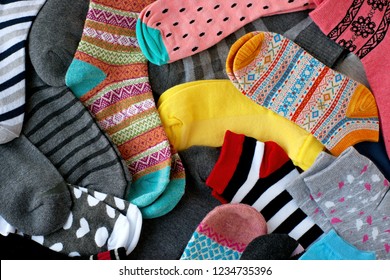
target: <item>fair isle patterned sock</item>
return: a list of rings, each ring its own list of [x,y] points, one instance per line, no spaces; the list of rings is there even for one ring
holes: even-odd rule
[[[352,147],[346,150],[327,167],[323,170],[315,174],[304,179],[315,201],[322,210],[340,237],[360,250],[369,251],[375,251],[378,259],[390,259],[390,200],[389,191],[390,183],[369,159],[361,155]]]
[[[239,260],[247,245],[255,238],[267,233],[267,226],[265,221],[261,214],[257,212],[254,208],[244,204],[227,204],[218,206],[208,213],[198,226],[186,247],[180,259],[183,260]]]
[[[138,45],[135,35],[135,24],[140,10],[152,1],[131,0],[118,2],[111,0],[91,0],[85,24],[83,34],[74,58],[66,74],[66,83],[92,114],[103,129],[111,138],[126,162],[133,177],[133,182],[127,199],[141,208],[148,207],[162,200],[170,204],[168,208],[165,203],[159,203],[144,215],[146,219],[160,216],[178,203],[184,191],[184,169],[172,169],[172,156],[170,146],[162,126],[153,98],[148,79],[147,62]],[[175,189],[167,200],[163,192],[167,189]],[[170,176],[179,179],[170,181]],[[170,174],[173,172],[180,172],[180,174]]]
[[[158,0],[143,9],[137,22],[137,37],[140,43],[141,49],[150,61],[155,64],[160,65],[175,61],[193,55],[214,45],[230,34],[246,24],[251,22],[261,17],[309,9],[316,6],[312,0],[306,0],[260,1],[244,0],[246,1],[227,0],[223,1],[215,0],[181,1],[183,0]]]
[[[0,2],[0,60],[1,64],[0,71],[0,144],[7,143],[20,135],[22,128],[24,117],[25,95],[25,53],[26,41],[30,27],[35,17],[46,0],[19,1],[21,0],[6,0]]]
[[[323,232],[298,206],[291,196],[286,190],[286,185],[295,178],[299,177],[299,173],[287,155],[280,146],[273,142],[268,142],[262,143],[251,137],[227,131],[225,137],[220,156],[214,168],[207,179],[206,184],[213,189],[212,194],[216,197],[223,203],[242,203],[250,205],[259,211],[267,222],[268,233],[284,233],[288,234],[306,248],[320,236]]]
[[[389,53],[390,39],[388,35],[390,7],[390,2],[387,0],[364,0],[344,1],[330,0],[322,1],[316,0],[320,6],[309,14],[313,20],[319,27],[323,33],[347,50],[356,54],[362,62],[369,83],[376,100],[378,106],[381,125],[381,129],[384,139],[388,157],[390,158],[390,112],[388,108],[390,101],[390,95],[387,93],[390,86],[390,80],[388,76],[390,61],[389,57],[383,54]]]
[[[133,250],[138,242],[142,225],[142,216],[138,208],[134,205],[126,203],[121,199],[117,198],[115,200],[116,209],[103,202],[106,198],[102,193],[95,197],[91,195],[84,189],[75,186],[69,185],[71,196],[72,194],[73,207],[67,221],[62,228],[57,231],[47,235],[41,236],[30,236],[31,239],[52,250],[66,254],[71,257],[80,256],[87,256],[122,247],[126,248],[127,255]],[[119,211],[118,209],[124,209]]]
[[[327,67],[293,42],[279,34],[264,32],[251,32],[242,37],[232,46],[227,59],[226,66],[229,77],[236,86],[248,97],[258,104],[263,106],[294,122],[317,138],[332,154],[338,155],[348,147],[359,142],[368,141],[378,142],[379,136],[379,125],[377,108],[374,96],[365,86]]]

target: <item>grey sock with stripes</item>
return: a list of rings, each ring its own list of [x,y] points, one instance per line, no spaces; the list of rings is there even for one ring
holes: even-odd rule
[[[52,163],[68,183],[109,194],[123,199],[131,180],[130,174],[116,148],[101,130],[86,109],[67,87],[51,87],[43,85],[29,89],[27,98],[26,119],[23,133]],[[33,85],[40,85],[38,80]]]
[[[206,184],[213,189],[213,195],[219,199],[222,203],[244,203],[250,205],[255,208],[263,215],[267,222],[268,233],[284,233],[289,235],[300,243],[304,249],[311,244],[324,233],[319,226],[299,208],[296,202],[286,190],[286,185],[294,179],[298,177],[299,173],[287,155],[279,145],[273,142],[268,142],[262,143],[253,138],[227,131],[225,137],[220,156],[214,168],[207,179]]]
[[[45,0],[18,1],[12,0],[3,0],[0,5],[0,60],[1,64],[0,71],[0,144],[6,143],[13,140],[20,135],[22,128],[24,117],[25,95],[25,60],[26,55],[25,50],[27,37],[32,23]]]
[[[322,152],[317,158],[314,164],[307,170],[301,174],[287,185],[286,189],[297,203],[300,208],[309,216],[313,219],[318,226],[325,232],[329,232],[332,228],[332,226],[326,217],[324,213],[314,200],[304,180],[304,179],[321,171],[325,168],[329,166],[337,158],[325,152]]]
[[[72,206],[72,202],[70,192],[67,185],[61,176],[54,167],[40,151],[27,139],[22,134],[20,137],[0,146],[0,214],[6,221],[18,229],[29,234],[49,234],[57,230],[63,226],[67,220]]]

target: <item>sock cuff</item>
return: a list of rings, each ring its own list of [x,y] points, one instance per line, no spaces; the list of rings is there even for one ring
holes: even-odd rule
[[[260,169],[259,178],[263,178],[267,177],[274,172],[279,169],[286,163],[291,160],[290,159],[284,150],[276,143],[272,141],[267,141],[264,146],[264,150],[263,159],[261,163]]]
[[[237,134],[227,130],[225,134],[224,141],[222,147],[220,156],[215,166],[206,181],[206,185],[207,185],[213,189],[213,195],[222,194],[224,190],[227,186],[229,182],[232,178],[238,164],[240,157],[242,153],[244,141],[246,136],[242,134]],[[220,197],[217,198],[221,199]]]
[[[309,15],[312,19],[325,35],[331,33],[336,24],[342,20],[345,15],[345,13],[351,5],[350,1],[319,0],[315,0],[317,6]]]

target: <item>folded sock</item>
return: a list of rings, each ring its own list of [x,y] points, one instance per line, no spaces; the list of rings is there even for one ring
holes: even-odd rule
[[[188,243],[180,260],[239,260],[247,245],[256,237],[266,234],[267,230],[266,222],[260,213],[250,206],[242,204],[228,204],[215,207],[203,220],[196,229]]]
[[[304,179],[305,183],[308,187],[315,201],[322,210],[332,225],[332,226],[343,239],[360,250],[371,251],[375,251],[377,259],[390,259],[390,237],[389,204],[390,200],[389,193],[389,182],[369,159],[361,155],[352,147],[346,150],[326,168],[319,172]]]
[[[388,70],[390,63],[388,56],[382,54],[389,53],[389,44],[390,36],[387,37],[389,5],[388,1],[375,1],[371,0],[353,1],[342,1],[326,0],[319,3],[319,5],[310,15],[313,20],[328,37],[336,42],[347,50],[356,54],[363,64],[366,72],[368,81],[376,100],[378,107],[381,124],[381,128],[388,157],[390,156],[390,114],[388,108],[390,98],[387,92],[390,85],[388,77]]]
[[[195,2],[185,2],[178,0],[160,0],[151,4],[143,9],[137,22],[137,36],[142,50],[145,55],[152,63],[160,65],[175,61],[192,55],[208,48],[214,45],[227,36],[246,24],[261,17],[276,14],[285,13],[314,8],[315,6],[314,2],[309,0],[281,1],[274,3],[267,1],[244,1],[239,2],[231,0],[222,2],[214,0],[208,1],[203,0]]]
[[[332,154],[337,155],[347,148],[359,142],[368,141],[377,142],[379,137],[379,125],[377,108],[374,96],[365,86],[331,69],[323,64],[290,40],[279,34],[263,32],[251,32],[242,37],[232,46],[228,56],[226,66],[229,77],[236,86],[248,97],[258,104],[268,108],[298,125],[316,137]]]
[[[319,240],[314,243],[298,260],[376,260],[375,252],[365,251],[358,250],[357,248],[347,242],[343,239],[332,229],[330,232],[325,235]]]
[[[214,168],[207,179],[206,184],[213,189],[212,194],[219,199],[223,203],[242,203],[250,205],[260,212],[267,222],[267,227],[268,233],[283,233],[288,234],[306,248],[320,236],[323,232],[298,206],[291,196],[286,190],[286,185],[299,175],[299,173],[287,155],[277,143],[273,142],[260,142],[253,138],[240,134],[227,131],[225,137],[220,156]]]
[[[71,195],[66,182],[47,158],[27,139],[22,135],[20,137],[0,146],[0,160],[1,164],[0,173],[0,215],[10,224],[20,230],[32,235],[37,234],[49,234],[61,228],[66,222],[72,207],[72,202]]]
[[[286,260],[290,259],[293,253],[299,245],[299,243],[288,235],[286,234],[278,234],[268,234],[260,236],[251,241],[246,248],[242,254],[240,260]]]
[[[147,65],[146,60],[139,48],[135,35],[135,23],[138,17],[138,12],[151,1],[133,1],[117,2],[110,0],[92,1],[90,3],[81,39],[74,58],[67,71],[65,81],[72,91],[88,109],[102,128],[111,138],[126,162],[133,177],[133,183],[126,198],[141,208],[149,207],[150,211],[145,211],[144,218],[151,218],[161,216],[178,203],[184,191],[185,182],[183,169],[172,167],[172,153],[154,103],[148,79]],[[175,196],[165,194],[169,199],[160,198],[166,188],[170,190],[174,189]],[[151,208],[152,203],[163,200],[166,202],[156,204]],[[179,155],[174,155],[174,161],[180,161]],[[170,181],[170,177],[179,179]],[[178,171],[180,174],[171,174]]]
[[[95,197],[89,194],[86,190],[70,185],[70,192],[72,196],[73,206],[71,212],[62,228],[48,235],[34,235],[29,238],[54,251],[64,253],[71,257],[78,256],[88,256],[123,247],[126,249],[128,255],[135,247],[139,239],[142,223],[142,217],[138,208],[134,205],[125,202],[123,199],[115,198],[114,201],[116,207],[114,208],[103,202],[106,198],[103,193]]]
[[[0,30],[1,41],[0,46],[0,60],[1,62],[0,75],[0,144],[6,143],[14,139],[20,135],[22,129],[24,117],[25,95],[25,73],[26,41],[32,22],[46,0],[33,0],[29,1],[6,1],[0,5],[0,19],[1,17]]]
[[[161,119],[169,140],[179,152],[195,145],[214,147],[221,147],[226,130],[232,131],[256,138],[260,141],[275,141],[286,151],[295,164],[304,170],[311,166],[318,154],[324,149],[323,145],[310,134],[298,126],[275,113],[256,104],[241,94],[229,80],[206,80],[182,84],[168,90],[160,98],[158,102],[158,109]],[[277,127],[280,129],[268,129],[271,127]],[[218,104],[225,104],[219,107]]]

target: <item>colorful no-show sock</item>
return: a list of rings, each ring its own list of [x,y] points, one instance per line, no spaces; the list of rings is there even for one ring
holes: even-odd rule
[[[206,184],[213,189],[212,194],[219,199],[223,203],[242,203],[250,205],[259,211],[266,220],[267,224],[268,233],[283,233],[288,234],[306,248],[324,233],[298,206],[291,196],[286,190],[286,185],[295,178],[300,175],[296,168],[281,147],[276,143],[271,141],[263,143],[251,137],[227,131],[225,137],[220,156],[214,168],[207,179]]]
[[[355,53],[363,63],[367,78],[378,105],[381,128],[384,139],[388,157],[390,157],[390,113],[388,109],[390,101],[390,97],[386,90],[390,87],[390,81],[388,77],[388,72],[390,61],[388,57],[382,54],[389,52],[389,48],[390,36],[387,36],[388,25],[387,24],[390,6],[388,1],[374,1],[370,0],[352,1],[339,1],[327,0],[325,1],[317,1],[319,5],[310,15],[313,20],[327,36],[349,51]]]
[[[32,23],[35,17],[46,0],[15,1],[2,1],[0,4],[0,34],[1,38],[0,45],[0,60],[1,64],[0,71],[0,144],[6,143],[14,139],[20,135],[22,129],[24,117],[25,95],[25,56],[26,40]]]
[[[322,210],[334,228],[341,237],[360,250],[371,251],[375,251],[377,259],[390,259],[390,213],[389,208],[390,202],[389,189],[390,183],[381,173],[375,165],[367,158],[361,155],[352,147],[346,150],[327,167],[321,171],[304,179],[315,201]]]
[[[290,259],[293,254],[300,245],[297,241],[286,234],[278,234],[268,234],[260,236],[251,241],[246,248],[242,254],[240,260],[286,260]]]
[[[154,64],[160,65],[175,61],[192,55],[208,48],[214,45],[227,36],[246,24],[263,16],[285,13],[309,9],[316,6],[312,0],[280,1],[276,3],[272,3],[268,1],[240,1],[230,0],[221,2],[216,0],[207,1],[205,0],[184,3],[180,0],[158,0],[143,9],[137,22],[136,30],[141,49],[147,58]]]
[[[269,141],[275,141],[285,150],[296,165],[305,170],[312,165],[319,153],[323,150],[324,146],[309,133],[295,124],[278,115],[270,110],[256,104],[241,94],[229,80],[205,80],[191,82],[176,86],[163,93],[158,102],[158,109],[164,127],[170,142],[179,152],[195,145],[214,147],[222,147],[225,131],[229,130],[252,137],[264,142]],[[277,127],[280,129],[269,129],[269,127]],[[219,107],[218,104],[225,104]]]
[[[46,157],[22,135],[20,137],[0,146],[0,160],[1,164],[0,173],[0,215],[9,223],[13,226],[31,235],[42,234],[49,234],[61,228],[66,222],[72,207],[72,201],[70,192],[66,183],[62,177]]]
[[[180,259],[183,260],[239,260],[247,245],[255,238],[267,233],[267,226],[265,221],[261,214],[252,207],[244,204],[227,204],[218,206],[208,213],[196,229],[186,247]]]
[[[366,251],[362,251],[347,242],[338,235],[337,235],[336,231],[332,229],[330,232],[325,235],[319,240],[314,243],[298,260],[376,260],[375,252]]]
[[[232,46],[227,59],[226,66],[229,77],[234,84],[249,98],[258,104],[270,109],[298,125],[313,135],[334,155],[338,155],[348,147],[360,142],[367,141],[377,142],[379,137],[379,125],[377,108],[374,96],[365,86],[331,69],[323,64],[290,40],[279,34],[264,32],[251,32],[242,37]]]
[[[111,138],[126,162],[133,177],[133,183],[129,191],[127,199],[141,208],[154,206],[144,213],[144,218],[151,218],[160,216],[177,204],[184,192],[184,169],[172,167],[181,165],[178,155],[172,155],[169,143],[157,112],[148,80],[148,76],[146,59],[139,48],[135,35],[135,24],[138,17],[138,12],[152,1],[127,1],[117,2],[110,0],[91,0],[85,23],[82,37],[74,58],[66,74],[65,82],[88,109],[102,128]],[[167,188],[169,194],[160,197]]]
[[[124,198],[131,181],[131,175],[115,147],[99,127],[86,109],[67,87],[47,87],[29,88],[27,95],[25,123],[23,129],[23,133],[52,163],[64,179],[68,183]]]
[[[72,257],[77,256],[88,256],[123,247],[128,255],[134,249],[138,242],[142,224],[142,216],[140,211],[135,205],[131,204],[120,198],[113,198],[112,207],[103,201],[110,200],[106,194],[94,192],[95,196],[90,195],[85,189],[69,185],[73,203],[71,212],[62,228],[48,235],[30,236],[31,239],[48,248],[54,251],[60,252]]]

